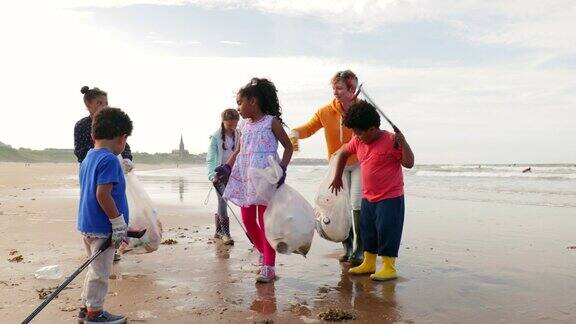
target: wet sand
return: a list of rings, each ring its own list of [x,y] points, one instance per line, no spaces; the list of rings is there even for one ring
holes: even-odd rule
[[[394,282],[376,283],[365,277],[352,277],[346,274],[348,266],[337,261],[341,246],[316,237],[308,257],[279,255],[277,259],[278,280],[273,284],[254,284],[256,257],[238,225],[231,219],[236,246],[227,247],[213,240],[213,207],[202,206],[205,196],[197,197],[196,203],[176,204],[159,194],[155,200],[164,225],[165,237],[177,240],[178,244],[161,246],[158,252],[142,255],[126,255],[115,266],[106,307],[111,311],[128,315],[132,322],[159,323],[249,323],[272,320],[276,323],[316,323],[320,313],[331,307],[352,311],[357,315],[356,323],[458,323],[515,322],[568,323],[576,321],[576,277],[573,272],[576,265],[576,238],[573,233],[576,226],[575,209],[429,198],[407,197],[406,221],[400,258],[397,263],[400,278]],[[39,280],[33,277],[34,270],[47,265],[59,264],[67,275],[85,260],[80,236],[75,229],[78,194],[75,164],[42,164],[0,163],[0,314],[0,323],[16,323],[24,319],[41,301],[36,290],[57,286],[62,280]],[[83,273],[37,317],[35,323],[71,323],[75,321]],[[8,262],[16,255],[22,255],[22,262]],[[138,165],[139,169],[155,167]]]

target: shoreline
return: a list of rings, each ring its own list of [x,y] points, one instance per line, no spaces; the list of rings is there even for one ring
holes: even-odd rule
[[[148,179],[145,183],[159,212],[165,230],[164,237],[175,239],[178,244],[161,246],[159,251],[142,255],[126,255],[115,266],[106,305],[110,311],[126,314],[134,322],[159,323],[171,322],[244,323],[272,320],[276,323],[314,323],[320,313],[331,307],[355,312],[358,317],[355,323],[427,323],[450,322],[474,323],[497,322],[551,322],[568,323],[576,321],[575,303],[571,297],[576,287],[573,272],[576,262],[576,241],[573,237],[574,208],[557,208],[546,206],[529,206],[489,201],[469,201],[438,197],[407,196],[406,220],[398,266],[400,278],[392,282],[374,283],[365,276],[353,277],[346,273],[348,267],[336,261],[342,245],[326,241],[316,235],[308,257],[279,255],[277,263],[278,280],[272,285],[258,285],[254,283],[256,257],[235,220],[231,219],[232,233],[237,245],[228,247],[212,240],[214,200],[203,206],[207,185],[192,183],[182,193],[184,199],[178,202],[178,187],[167,180]],[[37,280],[32,274],[41,266],[60,264],[65,276],[71,273],[85,260],[79,233],[75,229],[77,203],[76,164],[9,164],[0,163],[0,322],[20,322],[41,302],[38,290],[59,285],[64,280]],[[69,323],[75,320],[84,272],[36,317],[35,323]],[[21,262],[8,262],[12,249],[24,258]],[[287,184],[299,186],[294,174]],[[151,166],[150,171],[163,166]]]

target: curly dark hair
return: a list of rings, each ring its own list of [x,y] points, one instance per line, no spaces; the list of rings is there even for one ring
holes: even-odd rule
[[[372,127],[380,127],[380,116],[374,106],[364,100],[359,100],[359,101],[351,105],[348,110],[343,119],[343,125],[351,129],[366,130]]]
[[[102,96],[107,96],[106,92],[96,87],[95,87],[91,89],[87,86],[83,86],[80,91],[83,95],[83,99],[85,103],[89,103],[90,102],[96,98]]]
[[[118,108],[103,108],[93,117],[92,126],[92,134],[95,139],[113,139],[123,135],[131,136],[133,128],[133,123],[127,114]]]
[[[274,84],[270,80],[263,78],[252,78],[250,82],[240,89],[238,93],[241,97],[250,98],[257,98],[262,113],[274,116],[279,119],[282,124],[284,124],[281,117],[282,113],[277,94],[277,90]]]

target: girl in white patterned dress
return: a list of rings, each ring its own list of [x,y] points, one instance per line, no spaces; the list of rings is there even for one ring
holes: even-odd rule
[[[253,78],[249,83],[239,90],[237,96],[238,112],[246,121],[241,130],[241,140],[239,146],[226,163],[216,168],[218,179],[227,183],[223,197],[241,207],[242,219],[248,233],[256,248],[263,256],[262,266],[259,274],[256,278],[257,282],[272,282],[275,278],[275,252],[266,239],[264,214],[267,203],[257,198],[253,181],[248,176],[248,168],[265,168],[269,166],[268,157],[272,156],[275,160],[279,161],[284,173],[277,186],[283,185],[286,175],[286,169],[292,157],[293,149],[289,138],[283,127],[279,102],[276,88],[272,82],[266,79]],[[281,160],[278,155],[278,141],[285,148]]]

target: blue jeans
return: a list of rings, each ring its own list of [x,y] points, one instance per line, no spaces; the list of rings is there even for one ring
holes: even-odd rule
[[[404,202],[404,196],[387,199],[378,202],[372,203],[362,198],[360,223],[361,235],[364,251],[381,256],[397,257],[399,249],[403,228],[405,207]]]

